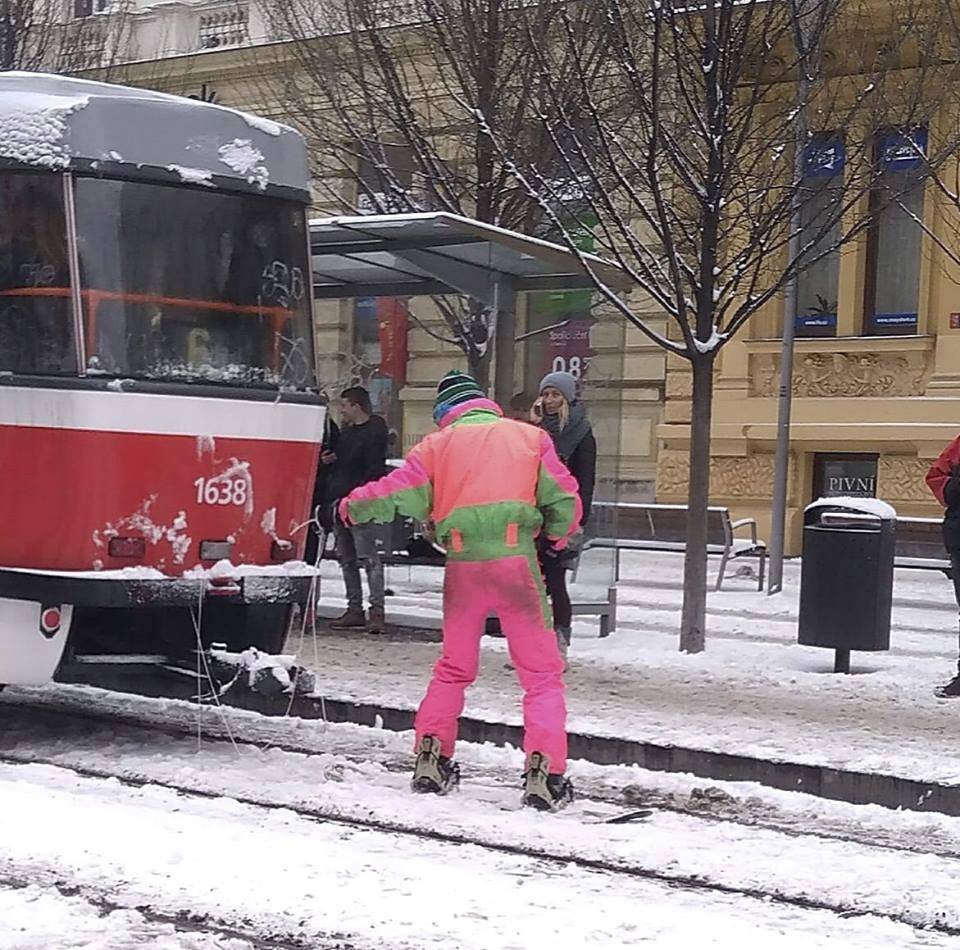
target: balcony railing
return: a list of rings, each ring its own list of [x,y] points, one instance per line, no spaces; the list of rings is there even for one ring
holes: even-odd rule
[[[249,13],[247,7],[233,7],[202,14],[199,21],[199,49],[210,49],[239,46],[249,42]]]

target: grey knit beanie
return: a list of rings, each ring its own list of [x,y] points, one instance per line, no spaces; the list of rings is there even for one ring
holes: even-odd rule
[[[546,388],[552,387],[561,392],[570,405],[576,400],[576,378],[569,373],[562,371],[547,373],[540,382],[539,392],[541,395]]]

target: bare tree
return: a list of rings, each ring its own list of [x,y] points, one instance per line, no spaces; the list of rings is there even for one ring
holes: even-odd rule
[[[78,9],[63,0],[0,0],[0,70],[17,70],[71,73],[93,68],[107,69],[120,58],[126,41],[128,2],[111,2],[110,11],[94,12],[94,0]]]
[[[514,0],[351,0],[326,4],[308,0],[265,0],[278,35],[291,38],[291,69],[285,73],[283,94],[290,112],[317,146],[317,180],[326,184],[324,198],[345,208],[344,191],[355,191],[370,212],[448,211],[507,228],[530,231],[542,217],[540,207],[516,179],[485,130],[490,126],[550,178],[549,163],[559,164],[545,129],[537,122],[539,65],[528,53],[528,30],[545,30],[558,3],[551,0],[521,12]],[[512,310],[497,314],[488,306],[447,297],[435,299],[448,329],[439,337],[459,347],[466,355],[471,372],[486,387],[495,347],[495,397],[508,400],[513,391],[515,321]],[[585,40],[578,47],[578,68],[585,73],[597,68],[599,57]]]
[[[595,0],[560,7],[547,28],[535,17],[526,33],[540,83],[539,122],[565,165],[564,188],[577,181],[600,254],[613,258],[635,282],[637,295],[622,296],[595,275],[595,288],[612,307],[665,351],[690,363],[692,378],[688,513],[680,650],[695,653],[705,648],[706,537],[714,365],[721,348],[757,313],[781,298],[789,283],[862,232],[883,206],[901,195],[879,193],[873,185],[883,165],[883,131],[919,143],[910,130],[930,127],[930,139],[922,148],[921,176],[932,174],[956,148],[957,136],[935,139],[936,118],[950,108],[957,71],[956,48],[938,35],[945,0],[894,0],[883,7],[849,0],[704,0]],[[494,121],[485,130],[518,180],[577,254],[571,222],[556,210],[561,203],[555,176],[547,176]],[[669,320],[665,335],[636,307],[636,296],[655,301]],[[826,193],[816,185],[818,171],[839,160],[841,170]],[[592,69],[591,51],[597,43],[608,51],[604,70]],[[590,36],[583,69],[580,51]]]

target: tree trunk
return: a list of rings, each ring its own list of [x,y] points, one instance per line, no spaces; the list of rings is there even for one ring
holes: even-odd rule
[[[711,425],[714,355],[712,351],[705,354],[697,354],[692,362],[693,376],[693,391],[689,459],[688,522],[684,568],[683,601],[679,650],[686,653],[699,653],[705,649],[705,617],[707,578],[707,510],[709,503],[710,430]]]
[[[476,350],[472,349],[467,352],[468,372],[478,384],[480,388],[485,392],[489,391],[490,377],[491,348],[488,348],[485,353],[481,354]]]

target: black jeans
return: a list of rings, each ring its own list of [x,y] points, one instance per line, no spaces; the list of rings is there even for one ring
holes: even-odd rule
[[[951,573],[958,610],[960,612],[960,549],[950,548],[947,552],[949,556],[951,564]],[[960,673],[960,620],[958,620],[958,673]]]
[[[547,593],[551,603],[555,629],[563,631],[564,639],[568,641],[572,618],[572,609],[566,582],[567,569],[564,560],[558,557],[552,556],[541,551],[539,557],[542,572]]]

